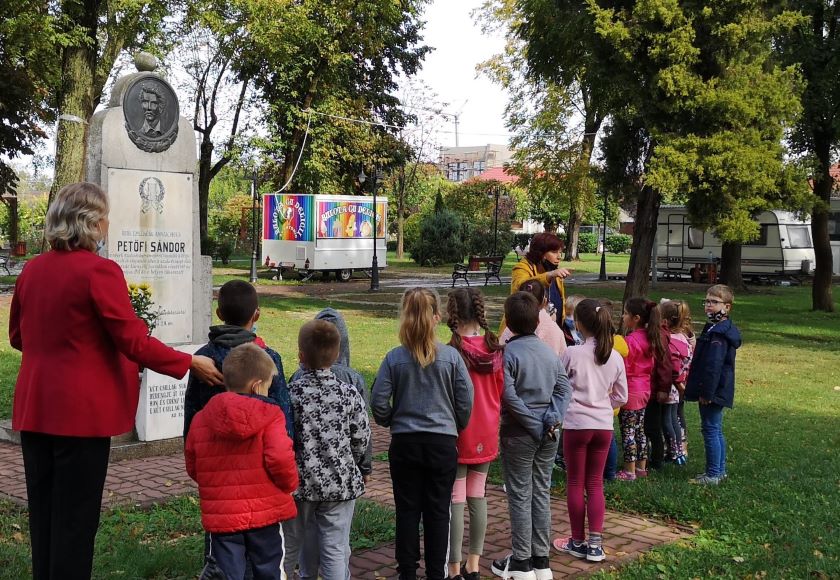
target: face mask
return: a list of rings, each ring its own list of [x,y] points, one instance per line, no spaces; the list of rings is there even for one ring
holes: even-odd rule
[[[257,324],[253,324],[251,328],[251,332],[255,334],[257,333]]]
[[[546,272],[556,270],[559,266],[559,264],[554,264],[549,261],[544,259],[542,263],[543,267]]]
[[[722,310],[721,311],[715,312],[706,313],[708,321],[714,324],[726,318],[726,312]]]
[[[101,239],[96,242],[96,252],[98,253],[102,253],[102,252],[105,248],[106,245],[104,239]]]

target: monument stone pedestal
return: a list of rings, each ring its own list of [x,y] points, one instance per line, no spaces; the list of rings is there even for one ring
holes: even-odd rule
[[[191,123],[179,114],[177,97],[167,81],[154,72],[154,57],[135,58],[139,72],[123,77],[116,82],[107,108],[95,114],[90,123],[86,180],[99,184],[110,196],[110,228],[104,255],[120,264],[128,283],[149,286],[152,300],[160,315],[152,335],[173,347],[192,353],[203,343],[211,320],[212,300],[211,258],[200,255],[198,186],[196,176],[196,142]],[[187,378],[179,381],[145,370],[141,383],[136,429],[140,441],[151,441],[181,436],[183,429],[183,395]]]

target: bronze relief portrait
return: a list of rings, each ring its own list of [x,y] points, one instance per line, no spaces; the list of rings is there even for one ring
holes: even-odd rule
[[[172,88],[164,80],[154,76],[142,76],[133,82],[124,93],[123,102],[123,111],[125,119],[125,127],[132,142],[140,149],[147,152],[161,152],[167,150],[177,137],[178,131],[179,109],[177,98]]]

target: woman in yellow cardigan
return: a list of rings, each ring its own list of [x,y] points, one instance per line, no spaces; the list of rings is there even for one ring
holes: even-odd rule
[[[512,268],[511,294],[515,293],[525,281],[533,279],[540,281],[547,289],[550,303],[557,308],[558,316],[563,317],[563,305],[565,301],[565,291],[563,279],[570,275],[570,270],[557,267],[560,261],[560,254],[563,248],[563,242],[553,233],[539,233],[534,236],[530,243],[528,253]],[[506,325],[503,318],[501,325],[500,335]]]

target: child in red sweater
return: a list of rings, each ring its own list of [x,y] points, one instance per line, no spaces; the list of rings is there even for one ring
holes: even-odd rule
[[[208,559],[213,557],[218,565],[230,578],[244,578],[247,560],[251,562],[254,580],[281,580],[284,545],[281,522],[296,517],[296,508],[291,493],[298,487],[298,475],[291,439],[287,436],[283,412],[266,397],[276,370],[274,361],[255,343],[246,343],[232,349],[224,361],[223,372],[227,391],[212,398],[194,418],[186,441],[185,454],[187,472],[198,483],[203,526],[210,536]]]

